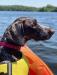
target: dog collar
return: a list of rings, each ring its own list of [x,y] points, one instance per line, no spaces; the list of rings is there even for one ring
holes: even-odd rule
[[[16,49],[19,49],[20,47],[21,46],[16,46],[8,43],[6,42],[1,42],[0,40],[0,46],[4,46],[10,48],[14,49],[12,48]]]

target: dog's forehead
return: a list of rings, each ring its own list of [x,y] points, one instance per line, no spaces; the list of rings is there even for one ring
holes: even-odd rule
[[[25,21],[26,24],[29,24],[27,23],[32,24],[37,24],[37,20],[32,18],[26,18]]]
[[[33,22],[35,20],[31,18],[20,18],[21,21],[29,22]]]
[[[33,18],[27,17],[19,17],[21,18],[17,18],[14,22],[15,23],[24,23],[26,25],[31,25],[35,24],[36,25],[37,24],[37,20]]]
[[[25,23],[33,23],[33,20],[31,19],[27,19],[26,18]]]

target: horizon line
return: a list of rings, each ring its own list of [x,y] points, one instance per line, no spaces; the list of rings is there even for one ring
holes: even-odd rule
[[[13,4],[7,4],[9,5],[5,4],[7,5],[1,4],[0,6],[22,6],[33,7],[38,8],[45,7],[49,5],[52,6],[57,7],[56,5],[49,4],[42,6],[38,6],[40,7],[34,6],[24,5],[18,4],[20,5],[16,4],[17,5]]]

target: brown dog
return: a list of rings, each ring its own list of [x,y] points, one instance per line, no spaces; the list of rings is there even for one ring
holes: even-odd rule
[[[21,17],[21,18],[16,19],[6,30],[4,34],[2,39],[0,40],[6,42],[10,44],[12,44],[16,46],[20,46],[20,47],[24,45],[28,40],[33,39],[37,41],[43,40],[47,40],[51,37],[54,32],[52,29],[46,27],[44,28],[42,27],[38,24],[36,19],[33,19],[25,17]],[[12,57],[12,55],[16,57],[18,60],[21,56],[22,58],[22,53],[17,51],[18,50],[14,50],[13,52],[14,47],[13,49],[9,48],[3,46],[3,47],[0,48],[0,61],[9,60],[10,61],[14,61],[15,59],[16,58]]]
[[[25,17],[21,17],[21,18],[16,19],[6,30],[1,40],[1,41],[6,42],[10,44],[12,44],[16,46],[20,46],[18,47],[24,46],[24,45],[28,40],[33,39],[37,41],[43,40],[47,40],[51,37],[54,32],[52,29],[48,28],[45,27],[45,28],[42,27],[38,24],[36,19],[33,19]],[[3,46],[1,47],[0,48],[0,62],[5,61],[12,61],[12,62],[17,60],[15,59],[20,59],[22,57],[22,53],[17,50],[13,48],[12,50],[12,48],[8,48],[8,47]],[[8,74],[0,73],[0,75],[6,75]]]

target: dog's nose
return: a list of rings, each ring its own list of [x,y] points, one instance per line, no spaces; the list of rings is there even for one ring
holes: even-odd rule
[[[51,29],[51,33],[54,34],[55,32],[55,30]]]
[[[49,29],[48,32],[50,35],[53,35],[55,31],[53,29]]]

